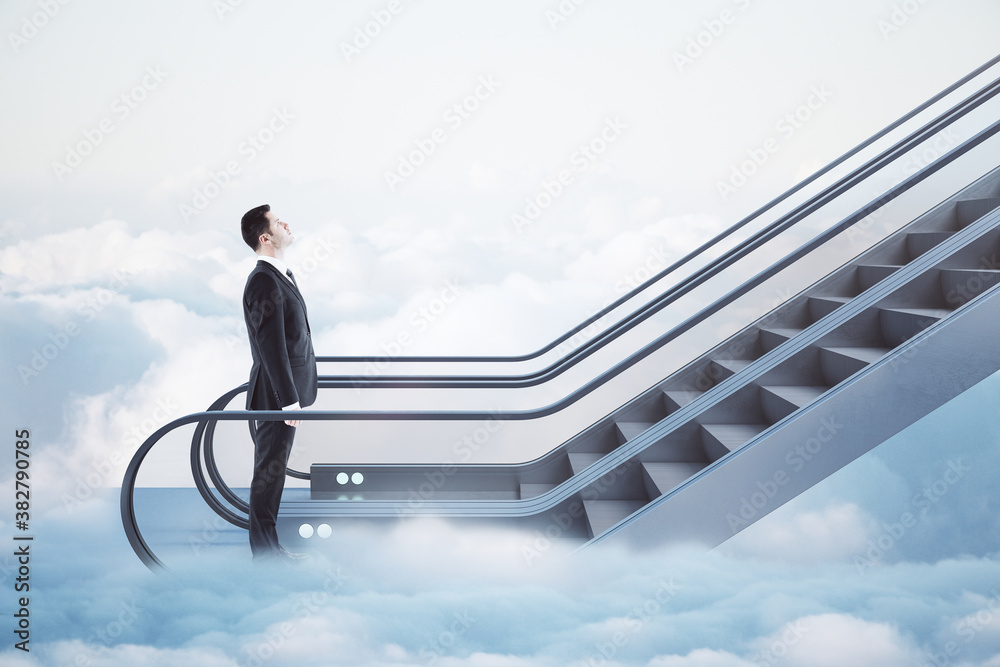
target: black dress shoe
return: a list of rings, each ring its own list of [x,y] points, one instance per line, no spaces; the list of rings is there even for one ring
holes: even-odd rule
[[[297,566],[303,563],[307,557],[306,554],[290,552],[280,546],[276,549],[267,551],[268,552],[255,555],[252,559],[253,565],[274,566]]]

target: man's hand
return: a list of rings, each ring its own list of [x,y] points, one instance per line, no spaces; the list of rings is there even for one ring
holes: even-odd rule
[[[299,406],[298,402],[297,402],[289,406],[282,408],[283,411],[300,411],[301,407]],[[302,424],[302,420],[285,420],[285,424],[294,427],[298,427]]]

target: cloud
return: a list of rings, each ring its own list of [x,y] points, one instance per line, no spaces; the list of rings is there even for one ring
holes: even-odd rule
[[[863,667],[907,667],[922,663],[924,657],[914,644],[889,623],[866,621],[842,614],[824,614],[792,620],[779,631],[755,642],[758,653],[751,659],[770,664],[788,663],[808,667],[838,667],[847,664]]]
[[[138,564],[120,535],[113,496],[97,499],[75,515],[53,512],[38,523],[36,545],[72,543],[75,549],[40,549],[33,564],[38,603],[47,610],[35,620],[32,665],[69,664],[79,654],[99,664],[180,664],[183,660],[212,665],[349,665],[356,667],[429,664],[545,667],[569,664],[662,667],[748,667],[752,665],[911,665],[938,643],[936,638],[955,631],[957,620],[972,618],[988,601],[988,583],[1000,576],[996,560],[970,559],[933,563],[917,574],[909,564],[891,565],[863,577],[847,566],[820,563],[806,568],[776,561],[746,561],[715,552],[669,549],[637,553],[613,544],[576,553],[558,546],[528,565],[520,549],[532,539],[530,533],[432,520],[338,523],[329,542],[293,545],[310,553],[310,563],[300,570],[270,572],[251,567],[243,530],[194,552],[184,538],[197,528],[198,516],[179,517],[180,535],[160,534],[161,520],[145,511],[140,517],[151,544],[177,539],[176,547],[163,552],[174,573],[155,577]],[[903,615],[874,601],[902,596],[917,614]],[[914,581],[953,580],[964,572],[964,581],[925,591],[907,586]],[[165,518],[189,506],[186,501],[173,503]],[[0,659],[13,663],[14,652],[6,648]],[[962,656],[976,661],[983,651]],[[984,630],[977,642],[992,637]]]
[[[79,641],[55,642],[56,643],[32,649],[36,656],[4,655],[5,663],[14,667],[45,667],[57,665],[85,664],[91,667],[119,667],[123,665],[140,665],[151,667],[189,667],[194,664],[203,667],[236,667],[242,663],[213,648],[197,648],[163,649],[150,646],[122,645],[111,647],[95,647]]]
[[[674,655],[657,657],[647,663],[646,667],[752,667],[752,663],[728,652],[717,651],[709,649],[698,649],[684,656],[678,656]]]
[[[344,661],[314,664],[422,664],[421,651],[438,651],[440,664],[568,664],[601,658],[612,649],[620,664],[739,664],[774,646],[795,619],[807,619],[809,630],[792,651],[806,666],[843,629],[869,639],[857,660],[901,660],[920,647],[915,638],[928,638],[927,651],[957,639],[988,607],[992,594],[986,582],[1000,580],[997,560],[989,555],[912,563],[900,556],[859,572],[850,555],[861,536],[869,535],[871,509],[852,504],[857,474],[872,484],[892,472],[880,463],[909,445],[903,441],[878,455],[870,454],[754,525],[709,555],[668,549],[635,554],[613,543],[569,557],[558,544],[529,562],[522,548],[535,545],[531,534],[431,520],[336,525],[333,541],[299,546],[313,551],[315,562],[305,573],[264,583],[248,564],[244,532],[215,525],[207,512],[192,489],[194,503],[167,503],[172,511],[156,514],[140,503],[140,521],[148,540],[178,573],[172,578],[151,577],[130,553],[118,523],[116,498],[99,489],[70,513],[58,505],[42,518],[38,544],[74,544],[74,550],[45,549],[34,564],[48,607],[59,614],[40,617],[37,634],[48,648],[77,640],[121,656],[125,645],[152,647],[162,652],[149,660],[174,660],[173,651],[205,646],[246,665],[246,648],[264,647],[287,622],[317,645],[330,646]],[[178,345],[173,353],[179,364],[151,367],[135,396],[112,394],[88,397],[80,442],[107,443],[120,425],[152,418],[139,407],[152,405],[156,387],[184,386],[185,366],[207,363],[200,355],[218,354],[210,347]],[[136,622],[107,646],[91,637],[121,617],[122,606],[134,603],[143,610]],[[988,495],[992,479],[967,476],[963,492],[944,495],[935,512],[955,512],[964,495]],[[66,475],[85,478],[93,469],[82,453],[65,455]],[[940,468],[934,449],[915,459],[910,448],[910,472]],[[292,635],[281,648],[296,659],[285,661],[280,650],[267,664],[304,664]],[[163,321],[176,319],[177,332],[201,319],[172,305]],[[992,622],[975,635],[980,642],[994,638]],[[59,481],[48,477],[37,484],[60,490]],[[992,401],[992,389],[983,387],[978,399]],[[977,661],[983,654],[969,651],[962,658]],[[966,454],[950,445],[949,456]],[[11,572],[9,556],[0,565]],[[196,550],[191,538],[204,540]],[[476,619],[465,627],[458,619]]]
[[[217,253],[207,254],[206,250],[224,247],[232,241],[233,235],[207,230],[188,232],[184,230],[155,230],[134,234],[126,221],[106,220],[88,227],[79,227],[26,240],[0,250],[0,271],[3,275],[5,291],[44,292],[91,284],[118,292],[126,289],[136,274],[148,275],[171,271],[179,275],[189,273],[203,279],[221,270],[234,269],[237,262]]]
[[[159,300],[134,302],[119,295],[90,320],[56,303],[48,305],[54,322],[64,318],[76,327],[77,334],[65,336],[66,345],[60,349],[29,334],[24,342],[11,347],[16,351],[11,376],[24,372],[24,395],[40,397],[24,403],[17,418],[32,425],[39,451],[48,453],[33,466],[33,475],[48,491],[36,501],[36,508],[43,511],[53,504],[70,505],[90,499],[95,488],[120,484],[126,464],[143,440],[168,421],[204,409],[223,392],[244,382],[250,357],[235,321],[228,318],[198,316],[177,302]],[[161,483],[184,484],[191,476],[181,457],[164,467]],[[30,310],[30,303],[24,300],[10,304],[13,312]],[[30,350],[40,350],[42,364]],[[51,420],[53,413],[66,419]]]
[[[776,509],[774,520],[756,524],[747,529],[737,538],[723,548],[744,557],[763,558],[779,561],[801,563],[844,562],[865,551],[868,539],[877,535],[878,526],[873,518],[852,502],[829,506],[817,511],[794,511],[795,506]]]

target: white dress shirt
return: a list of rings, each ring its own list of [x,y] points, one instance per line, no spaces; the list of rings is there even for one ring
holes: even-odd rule
[[[282,260],[266,255],[257,255],[257,258],[266,262],[278,269],[282,276],[284,276],[294,287],[294,282],[288,275],[288,266]]]

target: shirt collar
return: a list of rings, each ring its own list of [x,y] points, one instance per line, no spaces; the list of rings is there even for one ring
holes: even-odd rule
[[[291,278],[287,275],[288,266],[283,261],[273,257],[265,255],[257,255],[258,260],[265,261],[273,266],[287,279],[291,282]]]

